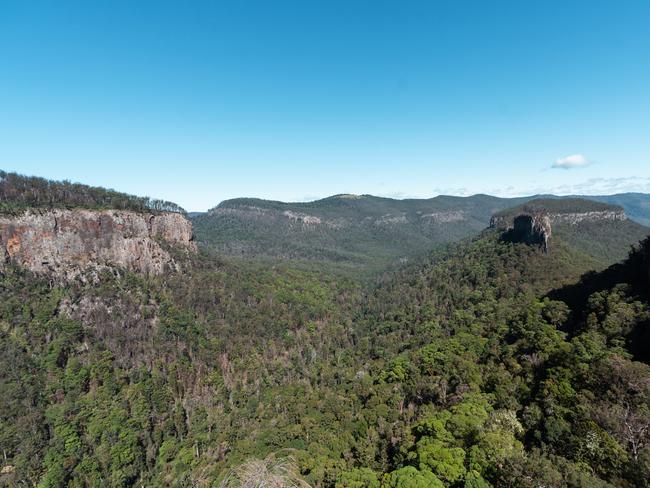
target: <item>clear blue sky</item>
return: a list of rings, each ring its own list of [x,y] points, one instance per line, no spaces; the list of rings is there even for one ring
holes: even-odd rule
[[[0,0],[0,168],[58,179],[67,179],[173,200],[191,210],[203,210],[236,195],[299,201],[339,193],[429,197],[440,193],[512,195],[546,191],[561,193],[609,193],[628,190],[650,191],[650,1],[378,1],[128,1],[48,1]]]

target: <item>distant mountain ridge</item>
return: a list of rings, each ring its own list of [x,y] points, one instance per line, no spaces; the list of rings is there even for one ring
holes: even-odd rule
[[[551,222],[559,224],[565,223],[576,224],[586,221],[592,222],[605,221],[624,221],[629,218],[622,207],[605,203],[577,198],[555,199],[545,198],[532,200],[520,205],[495,213],[490,220],[490,227],[508,227],[514,218],[520,215],[531,215],[544,214]]]
[[[630,219],[634,220],[646,226],[650,226],[650,195],[643,193],[624,193],[605,196],[586,196],[582,198],[618,205],[624,208],[626,213]]]
[[[610,195],[568,195],[538,194],[520,197],[498,197],[486,194],[476,194],[469,196],[439,195],[431,198],[417,198],[395,199],[387,197],[380,197],[367,194],[358,195],[354,194],[338,194],[307,202],[288,202],[251,197],[242,197],[224,200],[206,212],[189,212],[189,217],[197,217],[214,212],[221,208],[244,204],[258,205],[276,208],[319,208],[321,204],[336,199],[357,201],[365,199],[380,200],[387,202],[394,202],[399,207],[401,201],[407,207],[413,202],[429,202],[445,207],[451,205],[463,205],[463,201],[474,201],[480,204],[486,203],[494,206],[494,212],[484,212],[491,215],[502,209],[513,207],[531,200],[546,199],[556,199],[560,200],[575,199],[599,202],[622,207],[629,218],[645,225],[650,226],[650,194],[634,192],[627,192]]]
[[[650,194],[625,194],[581,198],[546,195],[529,197],[503,198],[482,194],[465,197],[443,195],[428,199],[395,199],[363,195],[341,194],[310,202],[289,203],[251,198],[241,198],[224,201],[206,213],[188,213],[172,202],[129,195],[102,188],[64,181],[60,182],[0,171],[0,215],[10,219],[21,218],[26,212],[79,211],[126,211],[144,215],[181,214],[191,218],[197,241],[223,254],[247,259],[288,260],[294,265],[311,267],[318,263],[358,272],[381,271],[426,252],[475,236],[488,227],[492,219],[507,209],[517,213],[533,202],[542,202],[553,223],[555,238],[564,239],[595,260],[594,266],[609,264],[625,256],[630,246],[650,232],[642,223],[650,224]],[[39,266],[50,265],[52,260],[43,258]],[[5,261],[13,253],[5,251]]]
[[[618,243],[612,255],[622,258],[630,244],[645,236],[649,230],[636,222],[629,221],[623,212],[628,207],[638,221],[650,221],[650,195],[625,194],[602,197],[561,197],[550,195],[510,198],[503,198],[480,194],[468,197],[440,196],[429,199],[410,199],[398,200],[368,195],[342,194],[311,202],[291,203],[250,198],[241,198],[224,201],[206,213],[192,218],[197,240],[220,251],[234,256],[332,261],[347,266],[366,268],[379,268],[408,258],[422,252],[476,235],[488,226],[493,215],[510,208],[517,208],[531,201],[545,201],[559,212],[574,213],[595,209],[621,213],[623,222],[617,223]],[[615,200],[618,205],[613,205],[605,199]]]

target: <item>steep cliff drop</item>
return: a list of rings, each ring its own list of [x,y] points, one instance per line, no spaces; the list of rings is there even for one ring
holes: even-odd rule
[[[514,217],[513,227],[510,231],[510,240],[517,242],[523,242],[529,244],[533,244],[541,245],[545,252],[548,252],[548,242],[552,232],[550,219],[548,215],[540,214],[535,214],[531,215],[525,214]]]
[[[151,214],[118,210],[52,209],[44,210],[33,209],[19,216],[0,216],[0,259],[0,270],[8,263],[15,263],[37,273],[45,273],[68,280],[88,271],[99,271],[108,267],[124,268],[141,274],[156,275],[179,267],[167,248],[171,246],[190,252],[196,252],[191,223],[182,215],[177,213],[165,213]]]
[[[512,242],[521,242],[532,245],[539,245],[548,253],[550,245],[549,241],[552,235],[552,228],[565,229],[571,228],[584,230],[586,226],[608,223],[619,223],[628,221],[624,211],[618,207],[573,199],[569,200],[557,200],[534,200],[523,205],[497,213],[491,218],[490,227],[496,229],[501,230],[503,239]]]

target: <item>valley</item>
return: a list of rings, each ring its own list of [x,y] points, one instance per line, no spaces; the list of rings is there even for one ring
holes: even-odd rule
[[[650,1],[615,2],[301,1],[100,1],[40,2],[0,1],[0,488],[650,488]]]
[[[610,258],[621,259],[626,255],[630,243],[638,241],[643,235],[643,223],[650,223],[650,198],[646,195],[622,195],[607,197],[571,197],[535,196],[516,198],[500,198],[484,195],[465,197],[440,196],[429,199],[396,200],[365,195],[338,195],[308,203],[289,203],[250,199],[240,199],[224,201],[206,213],[192,215],[192,221],[197,241],[233,258],[272,260],[282,259],[308,266],[314,263],[323,263],[351,273],[372,274],[422,255],[434,248],[439,248],[477,235],[488,226],[494,214],[520,206],[531,200],[542,201],[564,215],[573,208],[578,214],[587,212],[584,208],[607,209],[626,213],[620,225],[620,243],[607,243],[609,250],[601,250],[600,255],[608,253],[603,264]],[[633,217],[627,215],[628,207],[633,213]],[[596,226],[600,218],[592,218]],[[597,203],[604,200],[618,203]]]
[[[243,486],[256,475],[289,486],[350,488],[447,487],[571,487],[646,486],[650,475],[650,352],[647,341],[650,324],[650,229],[629,219],[623,207],[591,200],[538,198],[506,203],[492,197],[444,198],[431,203],[344,196],[297,206],[246,200],[222,204],[220,210],[188,219],[178,206],[161,209],[138,197],[12,175],[1,180],[0,246],[5,258],[0,269],[0,444],[4,452],[0,485],[49,487],[102,486]]]

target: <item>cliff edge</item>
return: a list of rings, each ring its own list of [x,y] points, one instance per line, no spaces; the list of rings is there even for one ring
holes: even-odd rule
[[[573,227],[596,223],[615,222],[627,222],[627,216],[622,208],[606,204],[578,199],[537,199],[520,206],[505,210],[494,214],[490,221],[490,228],[503,231],[503,238],[510,241],[541,245],[545,251],[548,251],[553,226],[566,226]]]
[[[31,209],[18,216],[0,215],[0,270],[8,263],[15,263],[37,273],[45,273],[64,278],[72,278],[87,270],[97,271],[109,267],[119,267],[142,274],[155,275],[179,268],[165,244],[195,253],[196,246],[193,240],[192,225],[182,214],[169,212],[156,214],[122,210],[50,209]]]

